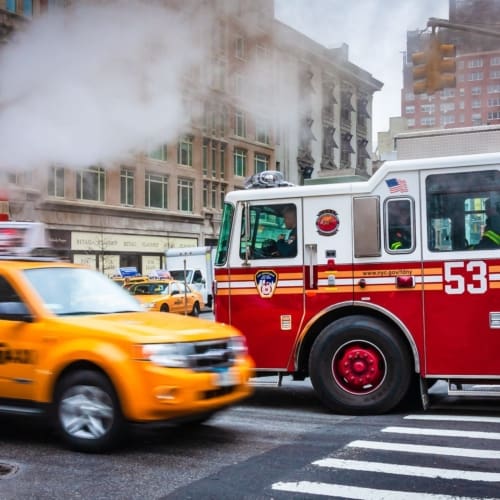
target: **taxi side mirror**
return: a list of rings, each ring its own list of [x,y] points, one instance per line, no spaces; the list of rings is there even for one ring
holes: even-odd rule
[[[27,308],[23,302],[0,302],[0,320],[17,321],[32,322],[34,318]]]

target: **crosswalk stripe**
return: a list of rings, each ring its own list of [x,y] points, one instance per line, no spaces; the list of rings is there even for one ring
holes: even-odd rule
[[[356,470],[362,471],[402,475],[431,478],[454,479],[460,479],[470,481],[500,482],[500,473],[496,473],[472,471],[417,466],[365,461],[326,458],[313,462],[313,465],[330,468]]]
[[[476,431],[468,431],[444,429],[420,428],[396,426],[390,426],[381,430],[382,432],[393,433],[417,435],[437,436],[448,437],[460,437],[478,439],[500,440],[500,433]]]
[[[358,500],[372,500],[376,498],[387,500],[473,500],[473,497],[461,497],[445,495],[424,493],[420,492],[416,493],[412,492],[377,489],[325,483],[305,481],[297,482],[279,482],[272,485],[273,490],[285,491],[295,493],[304,493],[318,495],[339,497]],[[482,498],[476,500],[496,500]]]
[[[500,459],[500,450],[476,449],[472,449],[453,447],[422,445],[416,445],[404,443],[394,443],[373,441],[357,440],[347,444],[348,447],[364,448],[378,450],[430,454],[475,458],[494,459]]]
[[[424,414],[420,415],[416,414],[414,415],[408,415],[404,417],[404,419],[417,420],[427,420],[446,421],[469,422],[494,423],[500,423],[500,417],[475,416],[459,415],[440,415]]]

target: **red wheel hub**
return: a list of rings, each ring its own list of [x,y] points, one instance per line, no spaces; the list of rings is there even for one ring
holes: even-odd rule
[[[373,391],[381,382],[385,374],[385,364],[384,359],[380,351],[374,345],[356,343],[339,350],[335,355],[333,362],[333,373],[335,378],[341,387],[350,392],[361,393],[367,393]]]

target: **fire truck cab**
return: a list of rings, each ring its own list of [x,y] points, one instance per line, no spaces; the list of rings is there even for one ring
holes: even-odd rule
[[[257,175],[266,188],[235,191],[227,194],[215,263],[215,320],[233,325],[244,332],[258,375],[291,375],[295,380],[310,377],[314,388],[325,405],[335,412],[361,414],[386,412],[397,406],[406,396],[420,391],[424,408],[428,402],[427,389],[437,379],[448,380],[449,391],[461,396],[478,395],[476,384],[489,389],[484,393],[500,396],[493,388],[500,383],[500,153],[387,162],[367,181],[299,186],[289,186],[274,172]],[[296,224],[293,228],[287,213],[295,214]],[[279,187],[269,187],[274,179]]]

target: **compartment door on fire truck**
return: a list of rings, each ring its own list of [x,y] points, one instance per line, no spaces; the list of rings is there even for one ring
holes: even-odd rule
[[[246,332],[251,328],[251,334],[247,336],[247,341],[259,368],[270,369],[284,369],[290,362],[295,341],[303,315],[304,294],[302,202],[298,199],[273,200],[248,202],[244,204],[241,220],[239,247],[237,256],[233,253],[233,263],[240,267],[238,281],[232,281],[231,299],[232,323]]]
[[[426,238],[423,250],[424,262],[423,272],[425,312],[426,371],[428,375],[459,376],[500,376],[500,173],[498,164],[487,167],[461,167],[438,171],[422,171],[422,207]]]

